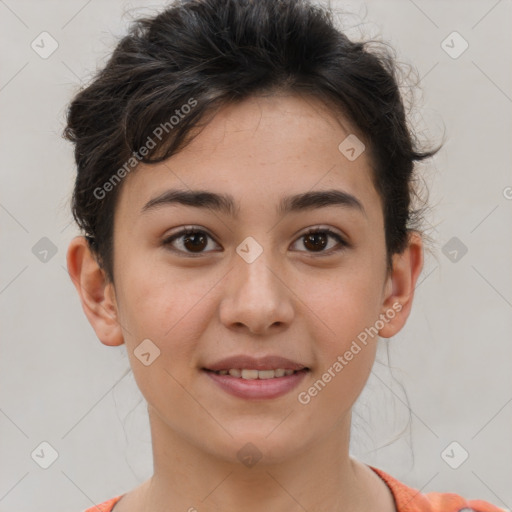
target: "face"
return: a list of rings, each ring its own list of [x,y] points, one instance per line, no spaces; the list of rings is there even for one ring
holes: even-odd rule
[[[188,147],[161,164],[141,166],[125,179],[116,209],[114,225],[114,284],[117,315],[137,383],[147,401],[152,422],[206,452],[229,461],[236,461],[238,450],[250,441],[268,461],[278,461],[309,449],[328,435],[334,428],[349,429],[351,407],[362,390],[374,361],[377,336],[368,336],[368,330],[391,316],[388,296],[392,287],[387,274],[382,202],[372,183],[370,161],[367,151],[351,162],[337,147],[350,134],[357,133],[347,120],[334,118],[319,100],[294,96],[255,97],[236,105],[225,106]],[[308,369],[290,377],[261,380],[243,396],[226,390],[221,379],[204,370],[225,358],[242,355],[258,358],[277,355]],[[201,206],[174,201],[167,193],[175,190],[225,195],[234,202],[231,209],[218,207],[226,202],[209,200]],[[337,190],[324,201],[291,201],[288,197]]]

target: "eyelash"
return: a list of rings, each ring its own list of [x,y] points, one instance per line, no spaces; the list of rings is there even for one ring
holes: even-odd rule
[[[318,228],[313,228],[300,236],[297,240],[305,237],[311,234],[321,233],[326,234],[330,237],[336,239],[340,247],[326,251],[305,251],[318,256],[328,256],[341,251],[350,246],[339,234],[327,228],[317,227]],[[187,235],[198,234],[203,234],[215,241],[206,231],[195,228],[186,228],[163,240],[162,245],[168,247],[171,251],[185,255],[188,257],[197,257],[210,251],[196,253],[183,251],[182,250],[171,247],[172,242]]]

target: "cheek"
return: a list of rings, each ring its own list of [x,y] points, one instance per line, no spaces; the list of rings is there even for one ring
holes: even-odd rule
[[[331,271],[323,276],[304,280],[299,295],[310,312],[308,316],[322,328],[322,338],[329,339],[339,347],[366,327],[373,324],[379,315],[382,283],[380,277],[364,264],[357,267],[352,266]]]
[[[197,271],[197,269],[173,268],[157,260],[149,262],[147,258],[134,256],[130,259],[123,262],[123,274],[119,276],[117,288],[120,299],[120,321],[127,332],[125,342],[133,347],[146,338],[153,340],[166,353],[172,352],[175,356],[188,353],[193,349],[201,331],[205,328],[203,324],[208,318],[204,311],[208,306],[211,290],[219,279]]]
[[[201,299],[205,285],[167,272],[167,276],[155,266],[144,265],[139,268],[134,264],[132,270],[123,275],[119,283],[120,302],[122,306],[120,320],[124,331],[126,348],[137,385],[148,403],[160,410],[165,410],[169,403],[180,404],[187,404],[187,395],[182,386],[188,389],[188,384],[195,371],[195,353],[201,334],[205,327],[200,322],[207,316],[201,312],[205,305]],[[150,353],[145,362],[143,353]]]
[[[353,355],[349,362],[344,356],[345,352],[341,352],[326,365],[310,382],[299,391],[298,400],[303,411],[320,424],[325,423],[324,427],[331,427],[340,419],[342,415],[348,413],[361,393],[368,379],[373,363],[375,355],[375,344],[364,346],[360,344],[359,352]]]
[[[321,391],[322,397],[317,404],[337,403],[343,409],[353,403],[361,391],[365,384],[374,362],[378,338],[376,331],[372,329],[380,315],[380,291],[381,283],[376,273],[369,271],[372,267],[362,266],[331,274],[330,279],[310,281],[315,284],[302,292],[308,309],[317,315],[308,315],[315,321],[309,324],[310,328],[317,327],[310,331],[310,338],[315,341],[318,358],[317,378],[321,380],[311,394]]]
[[[352,407],[365,385],[374,363],[378,338],[371,329],[379,316],[378,284],[365,273],[352,272],[349,276],[342,276],[325,283],[322,294],[316,287],[308,292],[306,303],[309,308],[317,313],[314,324],[318,327],[310,331],[310,337],[316,345],[317,360],[315,375],[300,390],[299,402],[314,422],[315,417],[323,417],[330,426]],[[328,417],[324,415],[329,410]]]

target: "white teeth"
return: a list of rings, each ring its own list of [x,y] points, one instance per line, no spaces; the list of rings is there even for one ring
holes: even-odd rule
[[[257,371],[257,375],[259,379],[267,379],[274,378],[275,376],[275,370],[267,370],[263,371]],[[243,377],[243,372],[242,375]]]
[[[257,370],[249,369],[242,369],[241,372],[241,377],[244,379],[252,380],[254,379],[258,379],[259,377],[259,373],[261,373]]]
[[[241,378],[248,380],[263,379],[261,380],[292,375],[295,371],[291,369],[260,370],[252,369],[230,369],[228,370],[222,370],[214,372],[220,375],[225,375],[229,374],[231,376]]]

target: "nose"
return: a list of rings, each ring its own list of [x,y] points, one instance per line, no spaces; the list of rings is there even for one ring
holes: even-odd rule
[[[260,335],[271,334],[271,330],[279,330],[286,329],[291,323],[294,313],[292,298],[294,294],[283,272],[278,269],[275,262],[270,261],[265,250],[256,260],[250,263],[241,258],[235,261],[235,266],[227,276],[229,280],[225,289],[225,294],[220,305],[220,320],[228,329],[247,330],[251,333]]]

